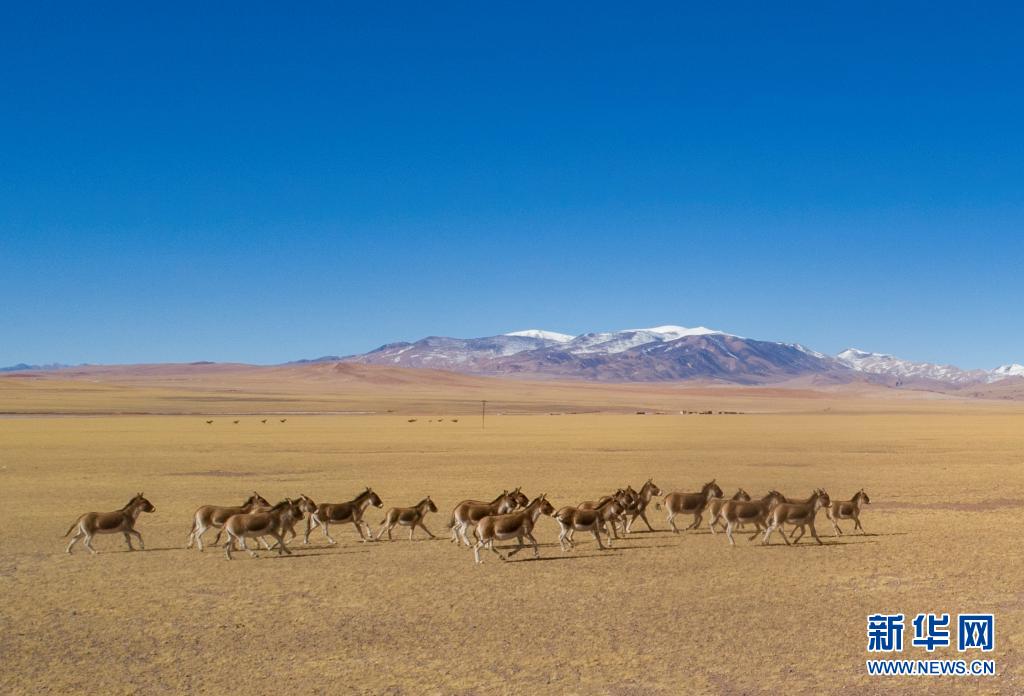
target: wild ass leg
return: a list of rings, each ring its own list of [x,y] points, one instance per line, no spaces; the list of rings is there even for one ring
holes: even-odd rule
[[[866,532],[861,524],[859,518],[859,514],[855,514],[853,518],[855,522],[854,530],[859,529],[862,531],[862,534],[866,534]]]
[[[420,527],[428,534],[431,539],[435,539],[437,538],[425,525],[421,520],[417,523],[419,527]]]
[[[559,522],[560,527],[559,540],[560,547],[563,552],[567,551],[566,542],[567,528],[563,523]]]
[[[812,536],[819,545],[823,545],[823,543],[817,535],[813,518],[809,523],[810,531]]]
[[[516,554],[525,547],[524,536],[522,533],[516,538],[518,544],[516,548],[508,554],[508,558],[510,558]]]
[[[526,535],[532,543],[533,546],[534,556],[535,559],[539,558],[539,545],[537,541],[531,532],[527,532]]]
[[[80,527],[75,533],[66,549],[66,553],[70,554],[72,553],[72,549],[79,540],[83,538],[84,534]]]
[[[193,534],[194,539],[198,548],[201,552],[204,551],[204,545],[202,539],[203,536],[207,530],[207,526],[200,524],[196,528]]]
[[[833,527],[836,536],[842,536],[843,533],[837,522],[837,518],[830,516],[829,519]]]
[[[685,529],[687,530],[700,528],[699,527],[702,522],[703,518],[703,510],[699,510],[694,512],[694,522]]]
[[[728,521],[726,527],[726,533],[730,543],[730,545],[735,546],[735,542],[732,533],[734,525],[732,521]]]
[[[591,530],[597,542],[597,544],[600,550],[606,550],[607,547],[603,545],[599,531],[599,525],[595,525]],[[611,539],[609,539],[609,548],[611,545]]]
[[[414,524],[410,526],[409,531],[409,541],[413,541],[414,536],[414,532],[416,527],[416,525]]]
[[[675,512],[670,510],[668,515],[667,520],[671,526],[674,532],[678,534],[680,531],[676,525],[674,521],[676,514]]]
[[[128,530],[130,534],[135,536],[135,537],[138,542],[140,550],[144,550],[145,548],[142,536],[138,531],[133,528]]]
[[[332,545],[337,543],[329,534],[328,524],[326,518],[323,520],[318,520],[319,523],[324,535]]]
[[[92,554],[96,554],[97,552],[92,545],[92,541],[93,535],[87,531],[83,529],[84,535],[84,544],[89,550]]]

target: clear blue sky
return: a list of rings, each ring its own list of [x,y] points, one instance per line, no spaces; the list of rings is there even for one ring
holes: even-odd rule
[[[1024,360],[1024,67],[1020,8],[927,3],[694,4],[554,3],[334,3],[58,4],[8,2],[0,13],[0,362],[276,361],[363,351],[386,342],[430,335],[479,336],[536,326],[571,333],[662,324],[705,325],[752,337],[801,342],[828,353],[852,346],[974,368]]]

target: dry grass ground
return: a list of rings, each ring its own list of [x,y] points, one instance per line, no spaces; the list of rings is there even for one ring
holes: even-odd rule
[[[1024,566],[1015,532],[1024,500],[1024,411],[1012,404],[855,401],[779,400],[788,412],[771,413],[769,397],[760,412],[737,416],[494,415],[483,432],[472,417],[429,423],[437,415],[315,416],[261,419],[187,416],[0,417],[0,477],[5,513],[0,549],[0,693],[272,693],[651,693],[836,693],[848,686],[873,694],[897,687],[920,692],[1021,693],[1024,689]],[[823,485],[837,498],[866,487],[874,502],[862,516],[868,533],[835,539],[823,516],[818,526],[826,545],[763,546],[741,539],[735,549],[705,531],[669,534],[663,512],[652,513],[656,533],[638,533],[604,553],[583,537],[575,553],[561,553],[553,520],[540,520],[541,561],[524,552],[507,564],[488,553],[482,566],[446,540],[359,544],[350,525],[331,528],[340,544],[330,548],[318,534],[291,557],[225,560],[221,549],[184,551],[191,513],[201,503],[235,504],[255,489],[271,500],[306,492],[316,500],[343,501],[369,483],[389,505],[410,505],[429,492],[442,510],[426,522],[442,538],[449,508],[461,498],[491,496],[504,487],[521,485],[528,494],[544,492],[558,505],[587,499],[650,476],[666,490],[692,490],[714,476],[730,494],[739,484],[755,493],[774,487],[795,495]],[[878,611],[995,611],[998,678],[873,680],[865,675],[865,615]],[[62,534],[81,511],[116,509],[141,489],[158,509],[138,522],[148,551],[127,554],[121,536],[97,537],[98,556],[64,554]],[[375,527],[383,515],[372,509],[367,518]],[[956,648],[933,656],[957,658]]]

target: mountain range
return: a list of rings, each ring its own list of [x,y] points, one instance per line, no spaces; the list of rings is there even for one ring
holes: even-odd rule
[[[691,328],[668,325],[642,329],[589,333],[574,336],[546,330],[532,329],[479,338],[427,337],[414,342],[389,343],[364,354],[318,359],[413,368],[429,368],[484,375],[509,375],[544,378],[568,378],[616,382],[647,381],[709,380],[741,384],[777,383],[805,376],[836,383],[863,380],[898,386],[945,386],[960,387],[992,383],[1005,379],[1024,378],[1024,365],[1012,364],[989,370],[965,370],[952,366],[909,361],[888,355],[849,348],[832,357],[798,344],[752,339],[704,327]]]
[[[537,328],[478,338],[459,338],[431,336],[412,342],[389,343],[367,353],[302,360],[287,364],[348,363],[442,370],[481,376],[514,376],[537,379],[572,379],[605,382],[656,382],[701,381],[748,385],[775,384],[797,380],[819,384],[866,382],[888,386],[951,391],[970,390],[978,396],[991,384],[1024,384],[1024,364],[1007,364],[991,370],[965,370],[954,366],[910,361],[890,355],[849,348],[832,357],[799,344],[753,339],[701,326],[692,328],[666,325],[648,328],[569,335]],[[0,373],[68,369],[69,365],[18,365],[0,369]]]

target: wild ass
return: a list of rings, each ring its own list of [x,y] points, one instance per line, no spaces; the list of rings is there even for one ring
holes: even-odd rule
[[[698,528],[703,518],[703,512],[711,499],[723,496],[723,492],[714,479],[704,485],[699,493],[686,493],[676,492],[668,494],[663,501],[668,512],[668,520],[674,532],[679,533],[679,530],[674,521],[675,517],[680,514],[693,514],[694,520],[685,530]]]
[[[476,564],[482,563],[479,552],[482,547],[487,546],[503,560],[507,560],[494,546],[494,542],[511,539],[517,539],[518,545],[507,557],[514,555],[525,546],[524,540],[528,539],[532,544],[535,558],[539,558],[538,544],[532,532],[537,520],[541,514],[551,515],[554,511],[553,506],[546,499],[546,494],[541,494],[522,510],[506,514],[486,516],[477,523],[476,530],[477,544],[473,547]]]
[[[460,503],[452,512],[452,532],[457,544],[459,538],[468,547],[472,545],[468,538],[467,531],[470,525],[474,525],[486,516],[510,513],[516,509],[517,490],[511,493],[505,492],[490,503],[467,501]]]
[[[864,504],[870,504],[870,499],[862,487],[849,501],[832,501],[830,505],[825,508],[826,515],[838,536],[844,534],[837,524],[838,520],[852,519],[855,523],[854,529],[860,529],[862,533],[866,533],[859,519],[860,508]]]
[[[560,527],[559,543],[563,551],[576,547],[573,537],[574,531],[588,531],[593,534],[600,549],[606,548],[602,542],[600,532],[603,527],[608,537],[608,548],[612,545],[612,541],[614,519],[622,515],[622,504],[614,498],[609,498],[596,509],[582,509],[578,507],[567,506],[560,509],[553,514]]]
[[[618,503],[617,507],[611,508],[612,512],[607,515],[610,525],[606,525],[606,530],[609,534],[609,538],[620,538],[618,531],[621,523],[623,537],[626,533],[625,510],[636,507],[637,495],[635,491],[620,488],[614,494],[605,496],[596,501],[585,501],[576,507],[580,510],[595,510],[606,506],[611,500]]]
[[[188,536],[186,548],[191,548],[195,542],[201,552],[205,549],[202,540],[203,534],[210,528],[218,529],[218,533],[213,543],[214,546],[219,542],[221,534],[220,530],[227,519],[234,515],[272,507],[268,501],[254,491],[252,495],[240,506],[234,507],[207,505],[201,506],[194,512],[192,527]]]
[[[248,548],[245,542],[246,537],[260,540],[267,535],[275,540],[279,555],[292,553],[286,546],[281,532],[282,528],[303,517],[303,513],[299,503],[288,498],[266,511],[236,514],[226,521],[223,528],[227,535],[224,546],[226,558],[232,560],[231,551],[237,541],[251,556],[256,557],[255,551]],[[270,549],[264,540],[264,547]]]
[[[509,494],[508,488],[504,490],[490,502],[470,499],[464,500],[457,504],[453,510],[447,527],[451,530],[451,536],[450,540],[454,543],[459,543],[460,539],[458,530],[459,528],[454,512],[464,505],[493,505],[498,503],[505,496],[512,495],[512,506],[509,511],[515,510],[520,507],[525,507],[530,501],[521,491],[518,487]]]
[[[646,515],[646,510],[654,496],[658,496],[662,495],[662,490],[649,478],[643,485],[637,495],[636,501],[632,508],[625,511],[625,514],[628,519],[625,530],[627,533],[631,531],[632,524],[639,518],[643,520],[652,533],[654,530]]]
[[[72,549],[78,541],[84,537],[84,544],[93,555],[97,553],[91,543],[94,535],[101,534],[123,533],[126,542],[130,551],[134,550],[130,536],[135,536],[139,543],[139,548],[145,550],[141,534],[133,528],[141,512],[155,512],[155,508],[140,492],[134,497],[120,510],[109,512],[89,512],[82,515],[71,526],[63,536],[66,537],[77,528],[76,532],[66,549],[67,554],[72,554]]]
[[[723,505],[727,500],[721,497],[717,497],[711,499],[708,503],[706,511],[709,513],[709,521],[708,525],[711,532],[715,535],[715,524],[721,524],[724,528],[726,523],[722,522],[720,513]],[[743,489],[741,488],[729,499],[743,501],[750,501],[752,497]]]
[[[328,523],[352,523],[360,537],[361,541],[365,542],[372,538],[372,533],[366,523],[362,519],[366,507],[372,505],[380,509],[383,505],[382,501],[369,486],[363,491],[350,501],[339,503],[322,503],[316,506],[316,510],[308,516],[304,538],[304,544],[309,544],[309,536],[311,531],[318,526],[322,527],[323,534],[331,544],[336,544],[335,540],[329,535]],[[363,526],[366,526],[366,533],[364,536]]]
[[[436,538],[424,524],[423,519],[428,512],[437,512],[437,508],[429,495],[413,507],[400,508],[396,507],[389,509],[386,514],[385,519],[380,522],[382,526],[375,539],[380,540],[386,530],[389,540],[392,540],[392,529],[397,525],[409,527],[409,538],[411,542],[416,526],[421,527],[432,539]]]
[[[766,526],[765,521],[772,509],[784,500],[784,496],[777,491],[772,490],[759,501],[726,500],[722,505],[720,515],[726,522],[726,531],[730,544],[734,546],[733,530],[742,524],[755,524],[755,530],[750,540],[754,539]]]
[[[827,493],[822,489],[816,489],[807,501],[798,503],[780,503],[772,509],[767,518],[768,526],[764,534],[762,544],[769,544],[770,535],[777,529],[781,530],[781,525],[788,524],[800,527],[802,537],[804,526],[809,526],[812,537],[820,544],[824,543],[817,537],[814,521],[818,509],[829,506],[831,501]],[[783,532],[783,538],[787,545],[791,544]],[[793,543],[797,543],[800,537],[796,537]]]

